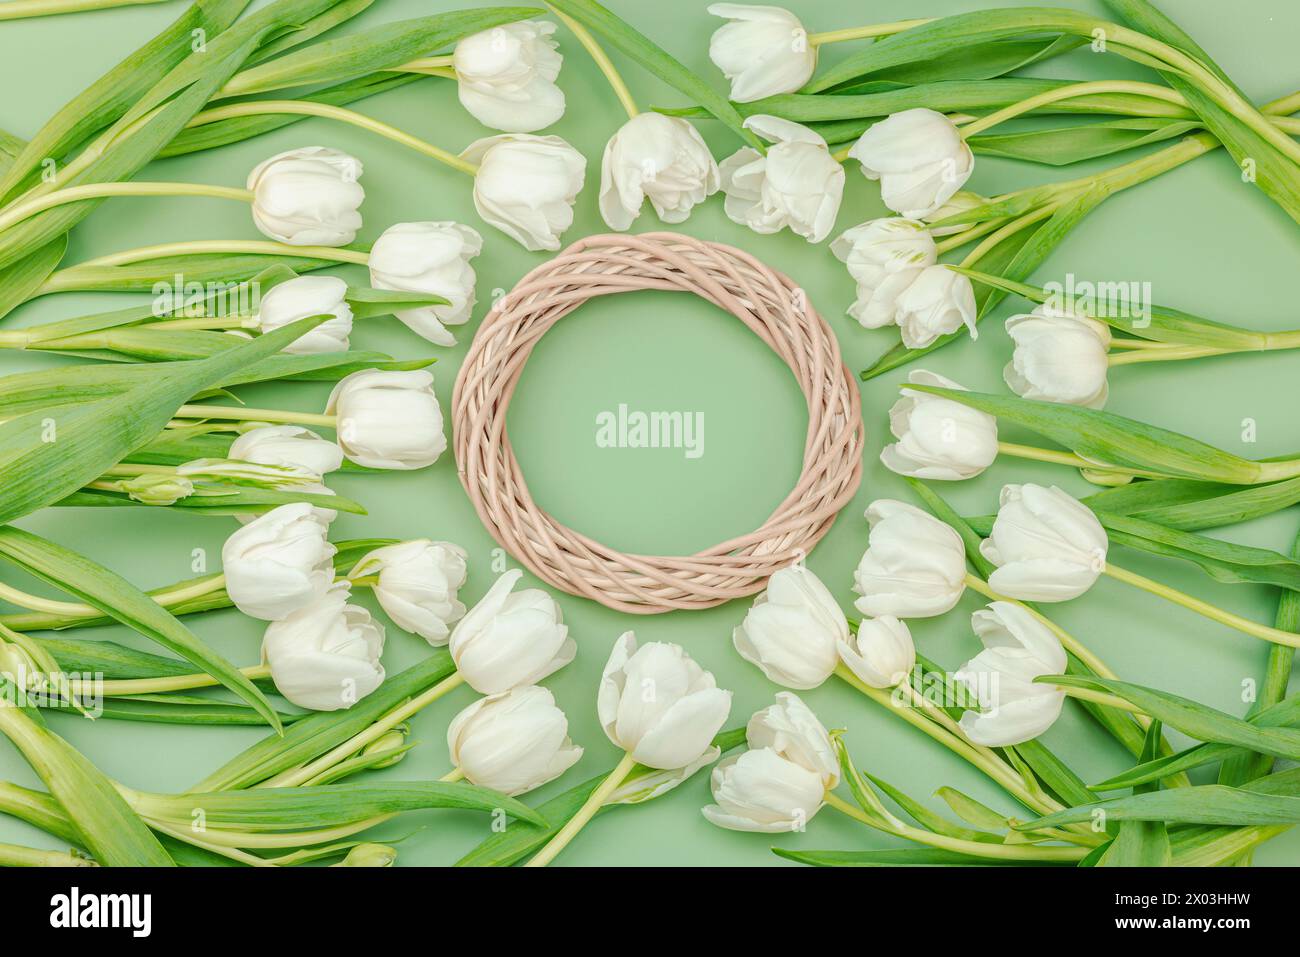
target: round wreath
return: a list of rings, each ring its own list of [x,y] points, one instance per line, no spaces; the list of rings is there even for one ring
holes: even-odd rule
[[[842,362],[836,338],[796,283],[741,250],[673,233],[602,235],[586,237],[524,277],[486,316],[471,345],[455,385],[452,414],[455,454],[460,478],[480,518],[494,539],[548,584],[624,612],[644,614],[709,607],[762,590],[771,573],[805,556],[828,530],[838,511],[851,499],[860,484],[864,438],[857,384]],[[506,432],[507,408],[532,349],[551,326],[592,297],[644,289],[684,291],[698,295],[740,319],[789,366],[807,400],[809,417],[802,472],[798,483],[759,529],[686,557],[624,554],[557,522],[533,501]]]

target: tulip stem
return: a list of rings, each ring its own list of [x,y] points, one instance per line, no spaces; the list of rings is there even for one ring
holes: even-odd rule
[[[630,119],[636,118],[640,113],[626,84],[607,54],[593,35],[582,25],[566,14],[547,4],[548,9],[572,32],[591,57],[605,77]]]
[[[445,783],[453,783],[461,781],[465,779],[465,773],[460,767],[456,767],[439,778],[439,781]]]
[[[254,192],[241,188],[174,182],[133,182],[90,183],[56,190],[8,207],[0,215],[0,231],[4,231],[41,212],[62,205],[88,200],[133,196],[193,196],[232,199],[250,203],[254,200]]]
[[[32,595],[0,582],[0,599],[30,610],[59,616],[59,621],[43,621],[37,627],[42,629],[64,627],[71,621],[97,618],[103,616],[103,612],[87,604],[51,600]],[[184,602],[222,590],[225,586],[224,574],[220,573],[197,580],[155,591],[149,594],[157,604],[164,608],[171,608]],[[21,616],[2,616],[0,620],[0,628],[6,627],[20,629],[24,627]]]
[[[260,783],[256,787],[293,787],[301,785],[356,753],[414,715],[424,708],[464,683],[463,677],[457,671],[420,694],[388,712],[369,727],[308,764],[282,773]]]
[[[305,115],[337,120],[371,132],[406,146],[470,176],[477,175],[477,165],[392,126],[351,110],[332,105],[301,100],[262,100],[224,105],[199,112],[187,124],[188,128],[196,127],[228,119],[260,115]]]
[[[1056,686],[1058,690],[1070,697],[1137,715],[1145,715],[1146,713],[1130,702],[1115,695],[1091,689],[1072,686]],[[1040,679],[1040,683],[1051,684],[1051,677]]]
[[[66,852],[35,849],[7,843],[0,843],[0,867],[90,867],[97,866],[94,861]]]
[[[885,824],[872,818],[860,809],[829,791],[825,796],[826,805],[872,828],[928,846],[991,859],[1027,861],[1078,861],[1090,853],[1089,847],[1014,845],[987,843],[956,838],[915,827],[900,822]]]
[[[144,5],[165,2],[167,0],[9,0],[0,4],[0,21],[71,13],[113,8],[123,6]]]
[[[1118,354],[1110,353],[1107,358],[1107,364],[1111,367],[1141,363],[1190,359],[1227,354],[1246,350],[1227,349],[1204,346],[1194,346],[1175,344],[1161,344],[1161,346],[1127,347],[1131,350]]]
[[[181,406],[175,414],[175,418],[218,419],[240,421],[254,421],[272,423],[286,423],[334,427],[338,421],[336,415],[241,407],[193,404]]]
[[[99,682],[70,679],[68,683],[72,694],[80,699],[85,691],[105,697],[127,697],[219,686],[221,682],[207,674],[191,674],[145,679],[104,680]],[[239,669],[242,674],[251,680],[268,678],[272,675],[269,665],[256,665]]]
[[[1186,101],[1181,95],[1165,86],[1137,81],[1094,81],[1077,83],[1044,92],[998,110],[962,127],[959,132],[963,139],[968,139],[1001,123],[1055,102],[1093,95],[1116,94],[1133,94],[1172,104],[1187,109]]]
[[[809,45],[818,46],[832,43],[892,35],[931,22],[933,18],[925,18],[890,22],[809,34],[807,38]]]
[[[1295,648],[1300,648],[1300,635],[1258,623],[1226,611],[1178,590],[1162,584],[1107,562],[1103,570],[1106,575],[1149,592],[1215,621],[1257,638]]]
[[[454,79],[458,78],[454,69],[454,55],[444,55],[420,58],[410,61],[392,69],[391,72],[417,73]]]
[[[608,799],[624,781],[637,763],[631,753],[625,753],[613,771],[595,789],[583,805],[539,852],[523,866],[530,867],[543,867],[549,864],[604,805]]]

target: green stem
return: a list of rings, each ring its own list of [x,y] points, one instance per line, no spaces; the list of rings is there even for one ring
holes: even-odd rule
[[[609,776],[597,786],[583,805],[539,852],[524,865],[528,867],[545,867],[563,850],[586,824],[604,805],[608,799],[624,781],[637,763],[630,753],[625,753]]]
[[[1117,696],[1091,689],[1068,686],[1057,686],[1058,690],[1064,692],[1067,696],[1127,712],[1136,715],[1146,715],[1137,706]]]
[[[924,18],[890,22],[824,32],[807,34],[808,43],[813,46],[819,46],[831,43],[893,35],[918,26],[932,22],[934,18]]]
[[[1044,92],[989,114],[961,128],[960,134],[964,140],[981,133],[1001,123],[1055,102],[1092,95],[1113,94],[1131,94],[1186,107],[1186,101],[1181,95],[1162,85],[1135,81],[1093,81],[1073,84]]]
[[[548,9],[572,32],[591,57],[605,77],[629,118],[633,119],[640,114],[629,89],[607,54],[593,35],[581,24],[549,4]]]
[[[42,850],[5,843],[0,843],[0,867],[90,867],[97,866],[93,861],[67,852]]]
[[[9,0],[0,4],[0,21],[7,20],[38,17],[113,8],[122,6],[145,5],[166,2],[168,0]]]
[[[0,599],[32,611],[60,616],[65,619],[91,619],[101,617],[103,612],[87,604],[59,601],[31,595],[0,581]],[[202,579],[150,592],[152,599],[164,609],[225,589],[225,574],[218,573]],[[22,628],[24,623],[13,621],[14,616],[0,617],[0,624],[13,628]],[[66,621],[54,622],[43,622],[37,627],[50,628],[64,627]]]
[[[97,682],[88,682],[72,679],[69,684],[73,694],[80,697],[83,690],[107,697],[124,697],[180,691],[218,686],[220,682],[205,673],[144,679],[105,680]],[[269,678],[272,672],[267,664],[240,668],[241,673],[251,680]]]
[[[216,419],[239,421],[250,421],[312,425],[334,427],[338,419],[335,415],[230,406],[188,404],[180,407],[173,418]]]
[[[234,118],[263,115],[306,115],[341,121],[376,134],[410,148],[470,176],[477,175],[478,167],[474,164],[390,125],[351,110],[327,104],[298,100],[261,100],[214,107],[196,114],[186,126],[191,128]]]
[[[908,825],[902,822],[885,823],[874,819],[858,808],[829,791],[825,797],[826,805],[872,828],[928,846],[989,859],[1025,861],[1053,861],[1070,862],[1080,860],[1090,852],[1090,847],[1041,847],[1030,845],[1011,845],[980,842],[951,837]]]
[[[1175,345],[1160,349],[1137,348],[1121,354],[1110,354],[1107,359],[1108,366],[1112,367],[1152,362],[1184,360],[1235,353],[1248,350],[1229,349],[1204,346],[1186,346]]]
[[[6,208],[0,215],[0,232],[5,230],[41,212],[62,205],[88,200],[132,196],[194,196],[230,199],[251,203],[255,195],[248,189],[200,184],[164,182],[113,182],[109,183],[92,183],[56,190]]]
[[[1257,623],[1231,613],[1180,591],[1106,562],[1104,573],[1111,577],[1149,592],[1197,613],[1207,618],[1257,638],[1294,648],[1300,646],[1300,635]]]

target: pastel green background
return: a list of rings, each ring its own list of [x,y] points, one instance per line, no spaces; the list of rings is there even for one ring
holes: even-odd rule
[[[559,325],[535,351],[511,410],[510,434],[537,500],[563,521],[613,545],[645,552],[686,553],[758,526],[796,480],[806,419],[802,398],[786,368],[734,319],[684,295],[641,293],[597,301]],[[1293,327],[1297,228],[1219,152],[1110,200],[1069,236],[1036,277],[1150,281],[1154,300],[1229,322],[1268,328]],[[315,118],[251,141],[150,166],[141,178],[241,185],[252,165],[278,151],[322,143],[354,153],[365,161],[364,242],[397,220],[450,219],[471,224],[485,237],[475,315],[454,349],[434,349],[390,318],[358,323],[353,345],[405,356],[437,354],[436,387],[445,408],[469,339],[493,297],[547,257],[525,251],[477,218],[466,178],[415,153],[351,127]],[[1127,678],[1242,713],[1242,684],[1261,674],[1266,646],[1105,579],[1088,596],[1052,610],[1055,617]],[[1112,375],[1110,410],[1194,435],[1246,456],[1261,457],[1295,451],[1296,359],[1281,354],[1127,369]],[[629,628],[641,639],[679,642],[735,696],[729,727],[741,725],[779,690],[735,654],[729,636],[748,604],[650,617],[625,616],[556,592],[580,649],[577,661],[548,681],[586,753],[577,768],[533,796],[543,799],[612,766],[617,756],[593,713],[596,684],[613,639]],[[710,799],[706,773],[660,800],[600,817],[559,859],[570,865],[778,865],[769,845],[814,849],[880,848],[891,840],[826,810],[801,834],[773,837],[718,830],[698,813]],[[180,2],[0,25],[0,127],[27,137],[60,105],[179,14]],[[340,516],[332,537],[423,536],[456,541],[469,549],[472,570],[461,597],[473,603],[495,578],[493,541],[477,522],[448,453],[428,471],[330,478],[333,487],[369,507],[369,517]],[[191,550],[205,548],[215,569],[231,520],[140,510],[45,510],[19,524],[84,551],[148,588],[190,576]],[[934,789],[949,784],[1012,814],[1014,805],[970,767],[834,680],[804,697],[828,726],[844,728],[858,765],[940,808]],[[54,718],[51,723],[111,776],[137,788],[179,791],[261,736],[261,732]],[[1300,6],[1286,0],[1255,0],[1226,9],[1216,0],[1164,3],[1258,102],[1296,89],[1293,42],[1300,33]],[[681,229],[697,237],[739,245],[797,279],[836,332],[849,368],[859,371],[892,342],[888,331],[866,331],[844,315],[854,284],[828,250],[791,235],[759,236],[726,220],[720,194],[704,204]],[[257,237],[243,205],[226,201],[184,198],[111,200],[75,229],[67,262],[141,245],[188,239]],[[848,610],[852,571],[866,543],[865,505],[876,497],[908,498],[907,486],[877,463],[902,369],[861,386],[868,440],[862,489],[809,560]],[[588,155],[588,177],[567,242],[604,229],[596,208],[601,148],[624,117],[586,53],[561,29],[567,116],[553,129]],[[460,108],[451,81],[431,79],[360,102],[358,109],[450,149],[489,134]],[[700,412],[705,418],[705,453],[690,461],[678,450],[600,449],[595,444],[595,416],[622,403],[634,409]],[[707,38],[717,24],[700,0],[611,0],[609,5],[723,90],[724,81],[707,60]],[[449,864],[486,836],[487,817],[457,812],[408,813],[381,833],[399,837],[401,864]],[[789,0],[810,31],[995,6],[964,0]],[[975,389],[998,392],[1010,346],[999,321],[1016,308],[1009,302],[981,326],[979,342],[959,342],[922,363]],[[1272,621],[1277,593],[1265,587],[1217,585],[1192,568],[1115,549],[1116,561],[1261,621]],[[1071,706],[1044,740],[1089,781],[1124,768],[1127,756]],[[1082,495],[1089,487],[1069,469],[1013,461],[942,492],[969,514],[991,511],[1006,481],[1053,482]],[[418,748],[387,775],[393,779],[433,778],[448,770],[444,729],[473,696],[462,688],[413,722]],[[978,650],[966,617],[979,603],[970,595],[947,617],[911,623],[919,648],[951,669]],[[261,625],[230,610],[190,621],[197,633],[240,665],[257,659]],[[987,194],[1082,174],[980,157],[969,187]],[[7,320],[13,327],[123,305],[131,296],[63,294],[27,305]],[[320,383],[244,389],[249,404],[318,411],[329,390]],[[1038,71],[1054,77],[1144,76],[1124,60],[1078,52]],[[851,167],[836,232],[885,213],[876,188]],[[1292,511],[1222,532],[1233,540],[1286,551],[1299,524]],[[346,30],[468,5],[470,0],[380,0]],[[680,105],[681,96],[619,60],[641,105]],[[391,626],[385,662],[392,674],[428,652],[423,642]],[[1260,864],[1293,864],[1300,858],[1300,833],[1273,840],[1256,855]],[[16,752],[0,746],[0,778],[37,783]],[[45,834],[0,819],[0,840],[52,846]],[[707,121],[701,128],[719,159],[739,146],[730,133]],[[4,372],[54,365],[57,359],[8,353],[0,357]],[[1256,423],[1256,442],[1243,442],[1244,421]],[[121,628],[81,633],[123,639]],[[348,266],[339,275],[364,282],[362,270]],[[660,228],[649,211],[634,228]]]

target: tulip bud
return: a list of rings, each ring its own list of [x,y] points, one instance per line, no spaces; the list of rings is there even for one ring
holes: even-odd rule
[[[777,832],[801,831],[822,806],[826,793],[839,783],[839,765],[829,734],[802,700],[790,693],[779,693],[776,704],[753,715],[746,730],[750,751],[723,761],[713,771],[711,783],[716,804],[703,808],[704,817],[716,825],[740,831]]]
[[[1004,368],[1004,380],[1014,392],[1025,398],[1076,405],[1097,409],[1104,406],[1108,393],[1108,352],[1111,340],[1109,326],[1090,318],[1051,310],[1040,304],[1032,313],[1013,316],[1007,319],[1005,326],[1015,345],[1012,361]]]
[[[736,102],[749,102],[773,95],[797,92],[811,77],[816,65],[816,47],[810,43],[802,23],[791,13],[779,7],[716,3],[707,8],[709,13],[732,21],[716,30],[710,40],[709,57],[731,83],[730,99]]]
[[[358,210],[364,198],[364,191],[358,181],[362,173],[362,162],[347,154],[327,147],[307,147],[278,154],[258,165],[249,175],[246,186],[254,193],[252,210],[256,227],[269,238],[292,245],[342,246],[352,242],[362,223]]]
[[[922,479],[952,481],[967,479],[978,475],[994,462],[998,454],[998,430],[996,417],[947,398],[903,388],[902,396],[890,410],[890,429],[898,441],[883,448],[880,461],[894,473]],[[963,386],[938,374],[918,369],[909,373],[908,381],[913,384],[937,386],[965,391]]]
[[[283,348],[282,352],[299,355],[347,351],[353,323],[352,311],[346,299],[347,285],[340,279],[330,276],[298,276],[275,285],[260,298],[257,317],[258,327],[262,333],[268,333],[301,319],[322,315],[333,316]]]
[[[512,589],[523,575],[518,569],[504,573],[476,606],[461,619],[450,636],[449,651],[458,671],[467,683],[482,694],[495,694],[536,683],[572,661],[576,653],[576,642],[569,636],[558,604],[541,589],[527,589],[512,593]]]
[[[474,189],[474,202],[480,217],[530,250],[559,250],[560,235],[572,225],[574,217],[573,206],[585,180],[586,158],[560,137],[519,134],[504,134],[475,141],[460,155],[464,159],[479,166]]]
[[[997,567],[989,579],[990,587],[998,593],[1023,600],[1040,601],[1063,601],[1077,597],[1090,589],[1105,568],[1108,543],[1107,533],[1089,508],[1061,489],[1031,484],[1007,484],[1001,490],[999,510],[989,536],[980,546],[981,554]]]
[[[273,509],[232,534],[223,545],[222,559],[227,595],[241,612],[255,618],[275,621],[324,596],[334,579],[332,560],[337,550],[326,538],[328,524],[317,519],[308,503],[291,503]]]
[[[391,755],[369,765],[369,769],[378,770],[394,766],[402,761],[406,754],[405,744],[407,733],[404,726],[400,729],[394,729],[372,742],[363,749],[362,755],[367,758],[374,758],[381,755]]]
[[[391,867],[397,859],[397,853],[396,849],[386,845],[371,843],[365,843],[354,846],[342,861],[330,866],[337,867]]]
[[[1055,686],[1033,682],[1037,676],[1063,674],[1068,666],[1067,656],[1057,637],[1025,607],[1007,602],[995,602],[972,614],[972,626],[986,649],[954,673],[954,678],[964,684],[977,699],[982,711],[967,711],[960,720],[961,729],[973,744],[990,747],[1009,746],[1026,742],[1045,732],[1060,715],[1065,695]]]
[[[467,572],[467,554],[459,545],[420,539],[382,547],[370,552],[356,563],[348,578],[378,575],[374,591],[381,606],[399,627],[422,637],[435,647],[447,644],[450,633],[449,625],[465,615],[466,608],[457,598],[458,589],[465,583]]]
[[[972,152],[953,123],[942,114],[926,108],[913,108],[894,114],[868,128],[850,150],[849,155],[860,162],[863,173],[869,180],[880,180],[882,200],[887,207],[909,218],[920,219],[935,213],[961,188],[973,171],[974,161]]]
[[[131,499],[150,506],[170,506],[194,493],[193,482],[181,475],[143,474],[119,481],[116,488],[128,495]]]
[[[457,79],[460,103],[480,122],[491,128],[507,132],[531,132],[550,126],[564,115],[566,98],[555,82],[561,69],[562,58],[552,37],[557,27],[551,22],[526,20],[498,26],[462,39],[454,49],[453,64]]]
[[[743,125],[773,143],[765,155],[749,147],[743,148],[719,164],[722,188],[726,195],[724,212],[734,221],[762,234],[775,233],[786,227],[813,243],[821,242],[833,227],[842,197],[844,178],[844,169],[831,155],[824,139],[809,128],[777,117],[759,114],[748,117]]]
[[[949,526],[916,507],[898,501],[882,499],[869,504],[865,515],[870,525],[869,544],[855,572],[855,589],[861,596],[854,604],[865,616],[931,617],[945,613],[957,603],[965,588],[966,564],[964,545],[959,535]]]
[[[512,796],[532,790],[560,776],[582,756],[583,749],[574,745],[568,735],[568,720],[556,705],[550,691],[537,686],[526,686],[483,698],[461,711],[452,721],[447,733],[448,747],[452,763],[461,770],[470,782]]]
[[[855,634],[839,645],[839,653],[842,660],[859,679],[871,687],[880,689],[892,687],[907,679],[916,662],[915,649],[910,631],[905,623],[892,616],[882,616],[877,618],[862,620]]]
[[[481,252],[482,238],[474,229],[452,222],[413,222],[396,224],[385,231],[373,245],[369,260],[371,283],[377,289],[405,291],[439,296],[448,300],[448,305],[434,305],[396,311],[394,315],[416,333],[436,345],[453,346],[457,342],[446,326],[464,324],[469,318],[475,302],[475,271],[468,263]]]
[[[955,193],[938,209],[922,218],[926,224],[935,223],[988,204],[990,199],[970,191],[960,190]],[[940,227],[929,226],[929,230],[932,236],[941,237],[957,234],[971,228],[975,223],[962,223]]]
[[[628,631],[618,639],[605,666],[598,695],[598,715],[608,738],[642,764],[665,770],[687,767],[709,750],[730,709],[731,692],[717,688],[713,674],[702,669],[679,645],[653,642],[638,648],[634,634]]]
[[[337,434],[339,442],[348,458],[357,464],[372,468],[403,470],[422,468],[435,462],[446,447],[442,413],[432,387],[433,377],[427,370],[389,371],[371,369],[352,373],[338,382],[331,393],[326,412],[337,416]]]
[[[976,307],[973,289],[969,278],[942,265],[933,265],[924,268],[908,287],[897,296],[895,320],[899,327],[903,344],[909,348],[926,348],[940,337],[957,331],[964,325],[968,328],[972,339],[977,338],[976,321]]]
[[[335,443],[327,440],[309,429],[295,425],[268,425],[259,426],[241,434],[232,443],[226,456],[230,459],[278,467],[315,476],[322,476],[340,468],[343,461],[343,450]]]
[[[665,223],[676,224],[686,220],[694,206],[718,190],[720,183],[719,168],[694,125],[680,118],[649,112],[634,116],[608,141],[603,157],[599,204],[603,218],[611,229],[626,231],[639,215],[645,199],[649,198],[659,218]]]
[[[214,480],[269,489],[283,489],[298,488],[318,483],[320,476],[298,469],[276,465],[263,465],[245,461],[229,459],[199,459],[184,463],[177,467],[177,474],[184,477],[210,481]]]
[[[857,299],[847,312],[865,328],[878,328],[895,323],[898,296],[913,283],[925,267],[937,263],[937,251],[933,238],[920,222],[901,218],[883,218],[864,223],[848,230],[831,243],[831,252],[846,264],[857,285]]]
[[[363,607],[348,604],[349,585],[344,582],[333,585],[322,597],[268,625],[263,640],[263,658],[270,667],[272,679],[280,693],[289,701],[303,708],[315,711],[331,711],[349,708],[381,685],[386,674],[380,660],[384,645],[384,630]]]
[[[817,687],[831,675],[838,661],[837,644],[847,639],[849,632],[846,618],[827,588],[813,572],[800,564],[774,572],[769,580],[767,589],[756,598],[742,623],[733,630],[733,642],[738,654],[757,665],[769,679],[783,686],[803,690]]]

